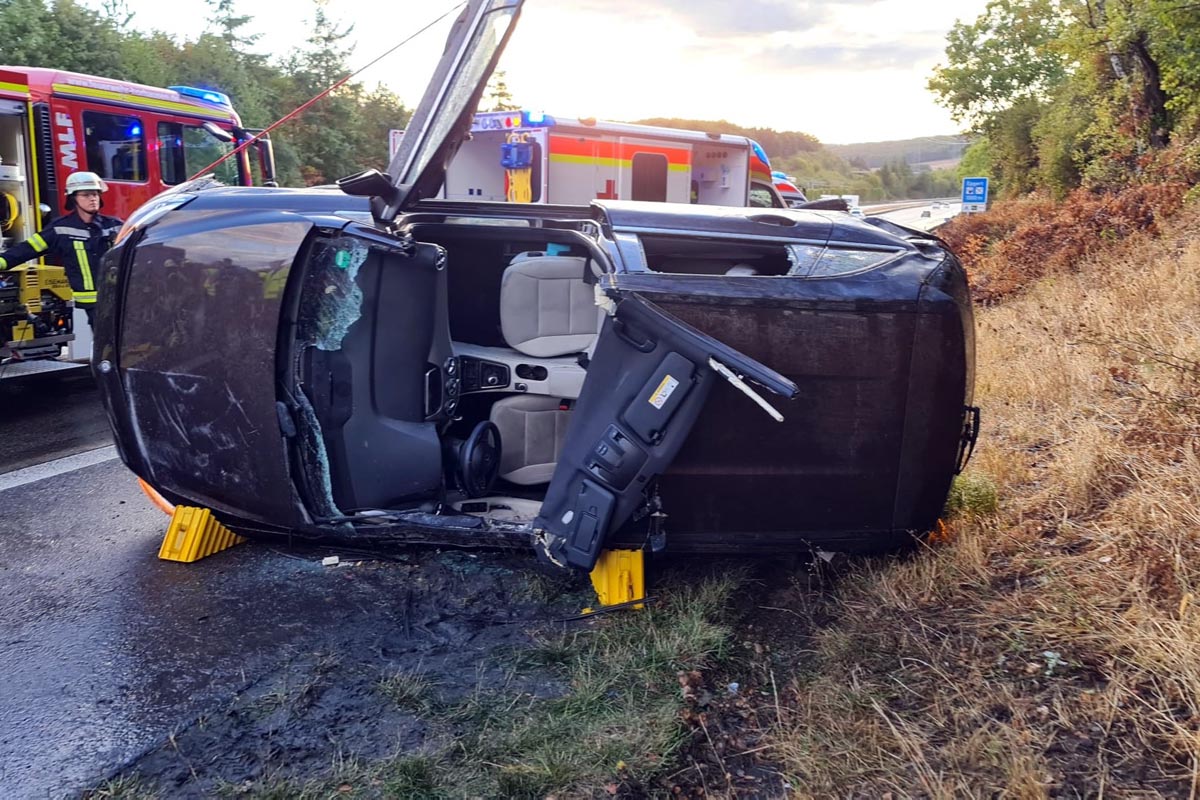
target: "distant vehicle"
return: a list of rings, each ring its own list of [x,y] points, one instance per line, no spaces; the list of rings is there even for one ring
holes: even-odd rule
[[[921,218],[931,218],[931,209],[923,209],[920,215]]]
[[[793,178],[780,171],[772,171],[771,176],[775,187],[788,207],[796,208],[808,202],[806,195],[795,183]]]
[[[168,502],[209,508],[220,522],[250,536],[527,547],[559,567],[588,571],[607,548],[778,554],[895,549],[934,526],[979,429],[973,405],[974,329],[967,277],[957,258],[935,237],[874,218],[856,222],[840,211],[743,208],[605,199],[562,205],[437,198],[449,165],[471,129],[472,115],[520,10],[520,0],[468,0],[386,175],[371,169],[324,189],[231,188],[196,181],[159,196],[131,216],[104,264],[97,316],[96,377],[122,460]]]
[[[848,212],[853,216],[858,217],[865,217],[863,210],[857,205],[849,208]]]
[[[619,199],[746,207],[788,207],[771,182],[771,169],[765,153],[755,141],[743,136],[555,116],[527,110],[476,113],[471,122],[471,135],[461,146],[448,167],[442,197],[448,200],[559,204],[584,204],[594,200]]]

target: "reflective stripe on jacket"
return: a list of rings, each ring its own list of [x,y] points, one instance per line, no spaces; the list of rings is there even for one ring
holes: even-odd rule
[[[102,256],[111,248],[113,240],[123,223],[120,219],[97,214],[90,223],[85,223],[76,211],[55,220],[42,231],[0,254],[0,269],[7,269],[43,255],[48,263],[64,267],[77,305],[87,306],[96,303],[96,281]]]

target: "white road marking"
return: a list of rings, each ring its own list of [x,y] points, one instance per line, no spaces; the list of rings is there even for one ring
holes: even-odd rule
[[[79,453],[0,475],[0,492],[112,460],[119,458],[115,446],[110,445],[105,447]]]

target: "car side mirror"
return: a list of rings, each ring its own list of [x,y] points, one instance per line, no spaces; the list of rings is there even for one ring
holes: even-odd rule
[[[795,207],[799,209],[818,210],[825,210],[848,211],[849,207],[847,201],[841,198],[827,198],[801,203]]]
[[[352,196],[369,197],[372,216],[377,223],[383,223],[386,208],[395,203],[400,193],[388,178],[374,168],[337,180],[336,184],[345,193]]]
[[[396,198],[397,192],[391,180],[374,168],[337,180],[336,185],[345,193],[352,196],[371,197],[381,198],[385,203],[390,203]]]
[[[209,121],[202,123],[201,128],[218,140],[225,143],[229,143],[234,141],[234,136],[230,132],[223,129]]]

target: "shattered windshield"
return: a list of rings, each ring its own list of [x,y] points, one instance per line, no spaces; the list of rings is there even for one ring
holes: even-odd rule
[[[313,268],[306,273],[302,304],[298,321],[299,340],[326,351],[338,351],[351,325],[360,318],[363,293],[356,281],[358,271],[368,255],[368,247],[355,237],[344,236],[315,242],[312,260]]]
[[[437,95],[424,98],[422,105],[429,101],[430,116],[409,127],[424,127],[419,136],[405,135],[390,171],[401,185],[412,185],[429,166],[435,154],[448,139],[455,125],[459,122],[476,90],[486,79],[486,73],[493,57],[502,44],[520,6],[510,0],[490,0],[482,22],[474,32],[464,61],[453,64],[447,77],[435,76],[434,83],[440,83]]]

